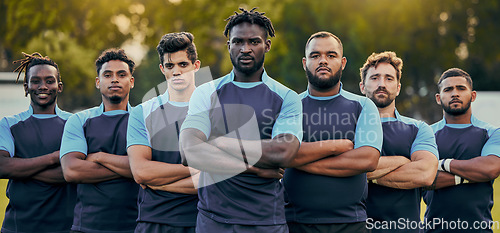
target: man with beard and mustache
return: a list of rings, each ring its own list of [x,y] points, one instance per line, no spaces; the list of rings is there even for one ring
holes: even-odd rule
[[[199,199],[196,232],[288,232],[285,217],[283,187],[279,180],[282,176],[281,168],[286,167],[298,150],[301,138],[301,109],[300,100],[297,94],[268,76],[263,67],[264,57],[271,47],[271,41],[268,36],[274,37],[274,30],[270,19],[254,9],[248,11],[244,9],[229,18],[224,33],[228,40],[227,45],[233,68],[230,74],[200,86],[194,92],[189,103],[188,115],[182,126],[179,141],[184,163],[201,171],[199,181]]]
[[[74,212],[73,224],[71,228],[72,232],[90,232],[97,233],[102,232],[133,233],[136,225],[137,211],[137,196],[140,186],[133,181],[126,149],[127,124],[131,107],[128,102],[130,89],[134,87],[134,80],[133,73],[135,64],[125,53],[123,49],[108,49],[101,54],[95,63],[98,77],[95,78],[96,87],[101,92],[102,102],[100,106],[85,110],[75,114],[68,119],[62,138],[60,154],[64,177],[67,181],[77,183],[77,200]]]
[[[438,92],[436,96],[436,102],[443,108],[444,118],[431,126],[434,131],[441,161],[440,159],[438,166],[439,171],[435,182],[430,188],[435,190],[425,191],[423,198],[427,206],[425,219],[432,224],[432,228],[424,232],[493,232],[491,228],[492,218],[491,211],[493,204],[493,183],[500,173],[500,130],[490,124],[480,121],[472,115],[471,104],[476,98],[476,93],[473,89],[473,83],[469,73],[457,68],[451,68],[443,73],[438,82]],[[460,225],[461,229],[450,230],[452,226]],[[467,225],[469,229],[462,229]],[[479,222],[482,226],[480,229],[478,225]]]
[[[283,181],[288,199],[286,207],[286,215],[290,232],[367,232],[365,203],[367,186],[366,172],[372,171],[376,168],[382,145],[382,130],[377,108],[370,99],[343,90],[340,78],[347,61],[343,54],[342,43],[338,37],[328,32],[318,32],[310,36],[305,47],[305,56],[302,60],[308,81],[308,89],[301,94],[303,109],[303,123],[304,139],[295,158],[289,165],[295,167],[286,169]]]
[[[75,205],[76,197],[76,186],[68,183],[64,180],[59,160],[59,149],[64,126],[68,118],[71,114],[60,109],[57,105],[57,98],[64,88],[58,66],[53,60],[38,53],[28,54],[23,53],[24,59],[16,61],[22,63],[15,71],[19,71],[18,78],[25,70],[24,83],[25,96],[30,96],[30,102],[29,109],[18,114],[0,119],[0,178],[9,179],[6,194],[10,200],[7,206],[1,232],[6,233],[29,232],[70,232],[73,216],[72,211]]]
[[[381,53],[374,53],[368,57],[360,72],[361,79],[360,86],[360,91],[373,101],[379,110],[384,135],[381,155],[376,171],[366,173],[369,181],[368,190],[368,196],[366,204],[368,218],[366,226],[374,232],[419,232],[419,228],[411,228],[406,225],[397,225],[388,229],[383,229],[379,227],[388,222],[397,222],[399,218],[417,225],[420,221],[420,210],[421,200],[420,187],[430,186],[433,182],[436,175],[438,160],[438,153],[432,128],[424,122],[400,115],[395,106],[395,100],[401,89],[401,77],[403,62],[395,53],[386,51]]]

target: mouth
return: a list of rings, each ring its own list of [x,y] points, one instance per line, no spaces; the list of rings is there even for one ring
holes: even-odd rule
[[[316,69],[316,72],[319,73],[331,73],[331,69],[330,69],[326,67],[320,67]]]
[[[43,99],[48,98],[50,94],[48,93],[40,93],[36,94],[37,97],[41,99]]]
[[[119,90],[123,88],[119,86],[118,86],[111,86],[107,89],[112,90]]]
[[[176,79],[172,79],[172,83],[177,84],[182,83],[185,81],[182,79],[178,78]]]
[[[243,57],[241,57],[238,59],[241,63],[246,64],[250,63],[254,60],[253,57],[245,56]]]
[[[452,104],[462,104],[463,102],[459,100],[453,100],[449,102],[450,106]]]

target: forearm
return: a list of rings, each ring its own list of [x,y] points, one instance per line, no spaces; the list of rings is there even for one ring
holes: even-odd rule
[[[55,184],[66,183],[66,181],[63,174],[61,166],[57,166],[57,167],[49,169],[44,170],[32,176],[33,179],[48,183]]]
[[[302,142],[296,155],[292,161],[290,162],[289,167],[295,167],[304,165],[324,158],[330,156],[334,156],[339,155],[345,152],[353,149],[353,144],[351,140],[345,139],[339,139],[337,140],[328,140],[312,142]]]
[[[437,168],[437,161],[434,165],[429,165],[424,162],[420,161],[415,161],[404,165],[390,173],[382,177],[377,179],[377,183],[381,185],[393,188],[402,189],[410,189],[424,187],[432,185],[436,174]]]
[[[9,179],[23,179],[28,178],[44,170],[55,166],[59,164],[59,151],[44,155],[31,158],[22,158],[12,157],[5,151],[0,151],[0,178]]]
[[[96,153],[90,154],[88,155],[86,160],[97,163],[122,176],[128,178],[133,178],[132,173],[130,169],[129,160],[127,156],[121,155],[116,155],[103,152],[98,152]]]
[[[194,175],[177,181],[166,185],[155,186],[153,185],[148,185],[149,188],[156,190],[166,191],[175,193],[192,194],[197,194],[198,190],[197,189],[199,177],[200,173],[198,173]]]
[[[191,173],[189,167],[184,166],[181,164],[170,164],[162,162],[154,161],[149,161],[135,167],[133,171],[134,177],[137,183],[142,184],[156,186],[165,185],[173,183],[191,176]]]
[[[296,168],[310,173],[321,175],[331,176],[336,177],[345,177],[352,176],[371,171],[375,170],[377,165],[380,154],[378,150],[372,147],[364,146],[359,148],[351,150],[340,155],[333,157],[328,157]]]
[[[233,138],[222,137],[214,138],[211,142],[214,146],[237,158],[245,157],[249,164],[253,164],[256,166],[266,168],[289,167],[298,150],[300,144],[294,135],[287,134],[280,135],[272,139],[260,140],[241,140]],[[319,158],[326,157],[323,156]]]
[[[377,179],[382,177],[394,171],[402,166],[411,162],[410,160],[403,156],[380,156],[376,170],[372,172],[367,172],[367,178],[368,180]]]
[[[436,176],[435,182],[430,189],[437,189],[453,186],[457,185],[456,184],[456,182],[455,175],[452,174],[447,172],[441,171],[437,173],[437,178]]]
[[[65,180],[68,182],[79,183],[97,183],[114,179],[122,177],[120,175],[97,163],[85,160],[85,155],[81,153],[77,152],[71,152],[61,157],[61,164]]]
[[[457,175],[473,182],[485,182],[493,180],[497,178],[500,172],[500,158],[494,155],[488,156],[482,156],[467,160],[452,160],[450,163],[450,173]]]

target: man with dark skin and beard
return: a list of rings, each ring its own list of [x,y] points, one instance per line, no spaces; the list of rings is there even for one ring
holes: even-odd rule
[[[443,73],[438,82],[438,92],[436,96],[436,102],[443,108],[444,119],[430,126],[434,131],[441,161],[440,159],[438,166],[439,171],[435,182],[430,188],[435,190],[424,191],[424,200],[427,205],[425,216],[426,221],[432,223],[432,228],[427,228],[424,232],[493,232],[491,228],[492,218],[491,211],[493,204],[493,183],[500,173],[500,129],[481,121],[472,115],[471,102],[475,101],[477,93],[473,89],[473,83],[469,73],[457,68],[451,68]],[[452,228],[458,224],[461,228]]]
[[[401,89],[401,78],[403,62],[393,51],[386,51],[381,53],[374,53],[369,56],[360,71],[361,80],[360,85],[360,91],[373,101],[378,108],[381,118],[384,137],[381,155],[376,171],[367,173],[367,177],[370,181],[368,186],[367,213],[367,228],[371,229],[372,233],[395,232],[418,233],[420,229],[416,227],[412,228],[405,224],[397,225],[388,229],[381,227],[384,223],[395,222],[400,219],[416,224],[420,223],[421,188],[432,184],[436,175],[438,160],[438,153],[432,128],[424,122],[400,115],[396,108],[396,98],[399,94]]]
[[[307,41],[303,61],[303,66],[308,79],[308,89],[300,95],[303,106],[303,141],[296,156],[290,165],[295,168],[287,168],[283,180],[288,199],[286,210],[287,223],[291,232],[367,232],[365,221],[367,219],[365,205],[367,185],[366,172],[373,171],[377,166],[382,144],[382,129],[378,111],[375,105],[370,99],[350,93],[342,89],[341,76],[347,61],[343,54],[342,43],[338,37],[328,32],[319,32],[312,35]]]
[[[265,55],[271,49],[271,41],[269,37],[275,36],[271,20],[254,9],[249,11],[244,9],[227,19],[228,23],[223,34],[228,37],[227,45],[233,68],[230,74],[200,86],[193,92],[189,105],[188,115],[182,125],[179,144],[184,161],[191,167],[201,170],[198,189],[199,199],[196,232],[200,233],[249,232],[263,232],[284,233],[288,232],[285,216],[284,203],[284,189],[279,180],[282,176],[281,168],[286,167],[296,154],[302,138],[301,116],[302,108],[299,97],[296,93],[268,76],[263,66]]]

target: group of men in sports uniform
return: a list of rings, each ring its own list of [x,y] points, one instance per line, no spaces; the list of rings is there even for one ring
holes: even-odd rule
[[[10,199],[1,233],[52,232],[89,232],[93,233],[142,232],[419,232],[451,232],[444,221],[492,221],[493,182],[500,172],[500,133],[498,129],[473,117],[470,106],[476,97],[471,78],[465,71],[455,68],[445,71],[439,80],[436,101],[443,109],[444,119],[430,126],[421,121],[400,115],[395,106],[395,99],[400,93],[403,61],[392,51],[371,54],[361,69],[359,87],[365,97],[346,91],[341,81],[342,73],[347,63],[341,40],[330,32],[315,32],[307,41],[302,62],[308,82],[307,90],[299,95],[270,77],[264,69],[265,54],[270,51],[275,32],[271,20],[253,8],[230,16],[224,32],[233,69],[225,76],[195,88],[195,73],[201,67],[192,33],[170,33],[163,36],[157,47],[162,72],[169,87],[164,93],[135,107],[129,106],[129,92],[134,86],[134,62],[120,49],[110,49],[103,52],[96,61],[96,86],[102,97],[101,105],[72,115],[57,108],[57,96],[64,89],[57,64],[41,54],[25,54],[18,71],[25,71],[24,90],[31,99],[29,110],[0,120],[0,177],[9,179],[7,195]],[[394,228],[384,228],[384,223],[401,221],[420,223],[420,204],[422,196],[427,206],[424,223],[431,222],[412,229],[399,224]],[[491,228],[480,230],[469,228],[460,232],[492,232]]]

